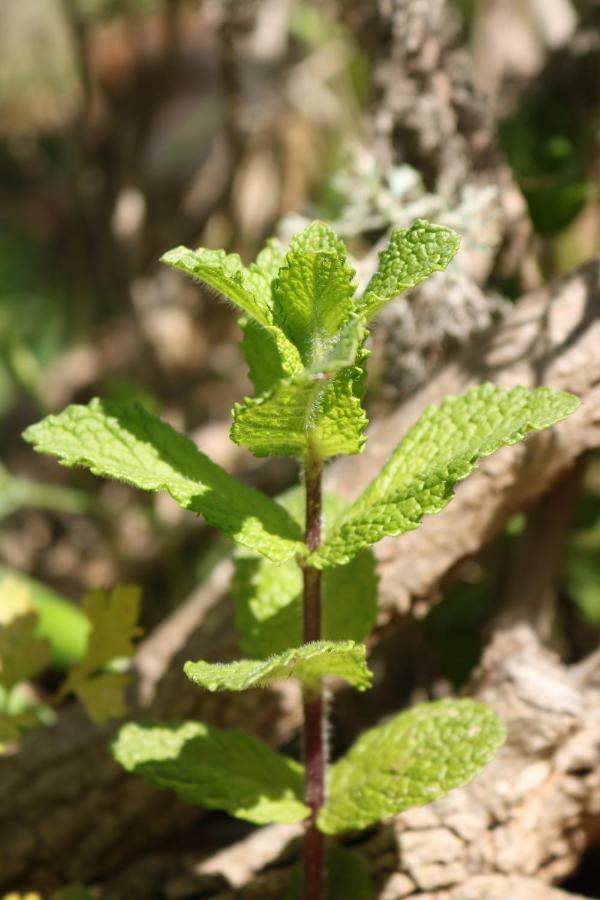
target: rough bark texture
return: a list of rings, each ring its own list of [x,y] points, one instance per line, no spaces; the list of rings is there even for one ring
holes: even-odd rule
[[[400,900],[405,897],[432,900],[554,900],[574,896],[551,888],[574,869],[584,848],[598,838],[600,826],[600,716],[600,654],[568,669],[540,644],[527,625],[496,633],[472,682],[470,693],[491,705],[502,718],[508,730],[508,741],[497,757],[474,782],[426,808],[414,809],[396,817],[392,822],[352,841],[372,874],[378,900]],[[297,850],[298,827],[272,826],[206,861],[183,857],[171,861],[172,874],[163,872],[162,898],[212,897],[216,900],[275,900],[283,896]],[[147,896],[141,887],[148,859],[107,885],[103,897],[115,900]],[[211,888],[208,879],[220,874],[230,883],[227,889]]]

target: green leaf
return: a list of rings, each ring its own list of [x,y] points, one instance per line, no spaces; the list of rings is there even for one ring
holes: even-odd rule
[[[236,625],[243,651],[251,657],[260,658],[279,653],[302,643],[302,573],[294,559],[277,566],[243,550],[235,557],[235,572],[231,587],[236,604]],[[323,574],[322,619],[323,639],[330,641],[361,641],[373,630],[377,609],[377,583],[374,555],[367,549],[358,553],[348,565],[327,569]],[[304,530],[304,491],[298,487],[277,498],[296,520],[300,528]],[[348,502],[327,492],[324,496],[324,532],[326,536],[347,506]]]
[[[293,239],[290,251],[272,284],[274,330],[270,332],[250,321],[244,322],[244,350],[258,395],[235,406],[231,437],[237,443],[245,445],[257,456],[274,455],[304,457],[309,447],[325,458],[342,453],[358,453],[363,448],[366,419],[361,403],[363,372],[360,367],[365,355],[362,347],[366,334],[363,320],[355,313],[353,271],[347,263],[344,244],[327,225],[316,222]],[[297,360],[289,351],[290,346],[297,348]]]
[[[38,674],[49,665],[51,657],[49,645],[38,637],[38,618],[28,587],[15,579],[5,579],[0,585],[0,685],[8,690]]]
[[[242,649],[249,656],[259,658],[282,652],[303,642],[302,573],[294,559],[279,566],[246,551],[236,553],[234,578],[230,589],[236,602],[236,623]],[[361,642],[374,628],[377,610],[377,579],[373,554],[369,549],[359,552],[349,565],[328,569],[323,573],[322,588],[322,635],[325,640]],[[305,505],[304,490],[298,485],[279,497],[278,501],[294,518],[303,531],[305,526]],[[323,500],[323,532],[326,537],[348,505],[346,500],[326,491]]]
[[[18,722],[15,717],[2,714],[0,714],[0,754],[3,753],[6,746],[8,744],[16,743],[21,737],[21,730]]]
[[[209,524],[219,528],[238,542],[279,562],[303,551],[302,536],[297,526],[285,511],[261,493],[239,482],[214,463],[194,445],[192,441],[149,413],[140,405],[121,405],[95,399],[87,406],[70,406],[59,415],[50,416],[27,429],[24,436],[39,452],[53,454],[66,466],[86,466],[94,473],[126,482],[148,491],[165,490],[184,508],[203,515]]]
[[[302,573],[293,560],[278,566],[256,557],[241,556],[237,558],[232,590],[236,603],[236,623],[242,649],[250,656],[260,658],[299,645],[302,640]],[[324,639],[332,641],[362,641],[374,628],[377,608],[377,582],[374,557],[370,550],[362,550],[348,565],[327,569],[323,575],[322,617]]]
[[[125,673],[110,672],[88,677],[81,677],[69,685],[69,690],[75,694],[84,706],[89,717],[98,724],[103,724],[111,719],[117,719],[124,718],[128,712],[125,700],[125,693],[131,681],[130,676]]]
[[[4,567],[0,565],[0,597],[7,582],[22,586],[28,593],[31,600],[31,610],[36,612],[38,616],[36,636],[47,641],[52,653],[52,664],[59,668],[65,668],[81,661],[86,645],[89,628],[89,623],[79,608],[45,585],[18,572]]]
[[[258,739],[240,730],[221,730],[195,721],[176,724],[128,724],[121,729],[112,747],[115,758],[128,771],[139,775],[159,788],[172,788],[184,802],[210,808],[223,809],[235,816],[259,824],[274,822],[291,823],[305,819],[309,811],[302,801],[303,785],[303,769],[301,765],[272,751]]]
[[[305,370],[299,375],[278,382],[273,389],[256,398],[248,398],[241,404],[235,404],[233,412],[234,419],[230,434],[232,441],[247,447],[257,456],[292,456],[303,458],[310,446],[324,459],[340,454],[355,454],[361,452],[366,440],[363,432],[368,422],[357,392],[362,373],[357,367],[344,368],[332,381],[323,375]]]
[[[444,700],[417,706],[395,717],[385,724],[364,733],[345,756],[330,769],[328,784],[328,801],[318,815],[318,827],[326,833],[332,834],[347,830],[364,828],[411,807],[427,804],[442,797],[451,790],[467,783],[492,759],[505,740],[505,730],[500,720],[489,707],[468,699],[458,700]]]
[[[273,322],[271,285],[285,257],[285,250],[278,242],[271,240],[249,268],[245,268],[237,254],[227,254],[222,251],[204,250],[193,251],[183,247],[176,248],[163,255],[162,261],[213,288],[233,302],[248,315],[239,321],[245,333],[242,347],[248,363],[255,389],[261,392],[273,386],[276,380],[291,375],[302,368],[298,351]]]
[[[191,681],[211,691],[225,690],[238,691],[264,686],[275,680],[295,677],[309,687],[315,687],[322,677],[330,676],[342,679],[360,690],[366,690],[371,684],[371,674],[366,665],[366,649],[364,645],[348,641],[343,642],[320,641],[305,644],[264,660],[241,660],[226,664],[213,664],[205,662],[186,662],[184,672]]]
[[[272,283],[284,262],[287,249],[282,243],[275,239],[270,239],[258,255],[255,262],[248,267],[247,281],[252,285],[255,294],[259,296],[263,305],[272,308],[273,303],[272,292]]]
[[[96,590],[85,596],[82,602],[82,608],[91,625],[86,652],[80,668],[87,672],[95,672],[113,660],[132,657],[135,651],[134,640],[141,635],[142,631],[138,624],[140,611],[141,593],[139,587],[132,585],[118,585],[108,594],[102,590]]]
[[[352,280],[353,272],[346,266],[344,261],[332,253],[290,251],[273,285],[273,313],[275,322],[298,349],[304,365],[311,368],[328,351],[339,332],[353,315],[355,310],[353,299],[355,285]]]
[[[238,254],[228,254],[221,250],[212,250],[201,248],[195,251],[180,245],[161,256],[161,262],[184,273],[217,291],[263,325],[271,325],[272,318],[267,301],[265,285],[267,279],[256,272],[250,277]]]
[[[320,252],[331,253],[347,266],[347,271],[354,274],[353,269],[346,263],[346,247],[344,242],[336,233],[331,226],[321,220],[315,220],[290,239],[290,252]]]
[[[276,383],[302,370],[302,364],[298,350],[287,339],[279,329],[274,326],[268,328],[264,327],[249,317],[243,317],[239,323],[243,331],[242,349],[249,368],[249,374],[257,394],[261,394],[272,389]]]
[[[327,859],[327,900],[374,900],[374,893],[370,884],[369,874],[363,861],[357,854],[343,847],[332,845],[328,848]],[[294,872],[286,894],[284,900],[302,900],[303,872],[298,867]]]
[[[111,662],[132,657],[135,650],[133,640],[142,633],[138,625],[140,607],[140,590],[135,586],[118,585],[108,594],[102,590],[93,591],[83,599],[82,608],[90,623],[90,630],[85,654],[80,665],[72,669],[61,688],[60,697],[73,692],[84,705],[91,718],[100,724],[111,718],[122,718],[126,712],[124,696],[131,677],[125,673],[101,671]]]
[[[460,243],[459,237],[452,229],[417,219],[410,228],[393,230],[388,247],[379,255],[379,268],[369,283],[358,305],[358,309],[365,319],[370,319],[386,304],[404,291],[414,287],[437,271],[444,271],[457,251]]]
[[[579,406],[580,400],[573,395],[541,387],[531,391],[521,386],[505,390],[486,383],[461,396],[446,398],[440,405],[428,408],[419,420],[408,432],[379,474],[340,520],[333,532],[309,561],[317,567],[347,563],[359,549],[371,545],[385,536],[394,536],[418,527],[424,515],[436,513],[443,509],[452,498],[455,485],[474,470],[479,459],[520,440],[530,431],[546,428],[570,415]]]

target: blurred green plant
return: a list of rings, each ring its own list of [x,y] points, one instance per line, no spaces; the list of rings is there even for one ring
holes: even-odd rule
[[[9,606],[14,595],[27,597],[27,605],[37,616],[35,638],[46,641],[50,650],[50,659],[53,666],[63,669],[80,663],[84,655],[89,635],[90,621],[79,608],[44,584],[6,567],[0,566],[0,595],[4,605]]]
[[[535,228],[541,235],[552,235],[562,230],[572,222],[588,200],[592,188],[586,170],[586,159],[593,128],[592,122],[587,122],[578,115],[565,115],[565,99],[553,93],[541,92],[527,99],[514,114],[501,123],[499,133],[502,146],[523,190]]]
[[[564,579],[564,586],[568,595],[572,599],[584,621],[595,627],[600,626],[600,510],[598,510],[596,519],[591,526],[574,530],[569,540]]]
[[[134,653],[133,641],[140,633],[139,624],[140,590],[132,586],[116,586],[110,594],[100,590],[84,596],[81,612],[45,587],[23,577],[0,569],[0,747],[18,741],[21,736],[39,725],[52,722],[52,710],[70,694],[77,696],[93,720],[102,723],[113,717],[122,717],[126,712],[124,697],[130,679],[126,662]],[[28,683],[42,674],[52,663],[67,668],[66,676],[56,693],[43,699],[35,690],[25,690]]]
[[[84,514],[90,514],[98,511],[98,505],[94,499],[83,492],[68,488],[36,482],[23,477],[11,475],[4,466],[0,463],[0,522],[19,510],[25,508],[37,508],[61,513]]]

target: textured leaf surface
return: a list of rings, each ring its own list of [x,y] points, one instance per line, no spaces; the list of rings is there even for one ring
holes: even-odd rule
[[[505,389],[486,384],[473,389],[463,396],[446,398],[440,406],[431,406],[408,432],[379,474],[341,519],[334,530],[311,560],[317,566],[338,565],[349,561],[355,552],[387,536],[397,535],[418,527],[424,515],[440,512],[452,498],[455,485],[474,470],[479,459],[520,440],[529,432],[551,426],[573,412],[581,402],[575,396],[543,387],[532,390],[521,387]]]
[[[238,254],[227,254],[221,250],[211,250],[202,248],[195,250],[180,246],[169,251],[162,256],[161,261],[167,265],[178,270],[212,288],[264,325],[270,325],[272,320],[267,301],[267,278],[258,267],[252,276],[243,265]]]
[[[244,323],[244,350],[258,395],[235,406],[231,437],[235,442],[247,446],[256,456],[275,455],[304,457],[309,447],[325,458],[342,453],[359,453],[364,443],[365,414],[361,406],[363,345],[366,332],[362,319],[357,315],[354,300],[353,270],[347,263],[344,244],[325,223],[315,222],[292,240],[290,250],[271,285],[273,325],[269,331],[249,321]],[[290,346],[299,354],[294,359]]]
[[[245,551],[236,554],[232,593],[236,601],[236,624],[243,651],[251,657],[260,658],[279,653],[302,644],[302,573],[293,559],[278,566]],[[358,553],[348,565],[327,569],[323,574],[322,619],[322,635],[325,640],[361,642],[374,628],[377,610],[377,580],[374,555],[367,549]],[[305,509],[303,488],[297,487],[287,492],[278,499],[304,530]],[[335,526],[335,522],[347,507],[347,501],[330,493],[324,493],[324,535]]]
[[[75,694],[83,704],[91,718],[101,724],[111,718],[121,718],[127,713],[124,696],[131,677],[126,673],[101,671],[112,661],[131,658],[135,652],[134,641],[142,632],[138,625],[140,609],[140,590],[136,586],[118,585],[109,593],[99,590],[90,593],[83,599],[82,608],[90,623],[90,629],[85,653],[80,665],[72,669],[61,688],[61,695]]]
[[[284,262],[287,249],[282,243],[275,239],[270,239],[258,255],[255,262],[248,267],[247,282],[258,297],[264,307],[272,308],[273,303],[272,292],[272,284]]]
[[[140,775],[157,787],[173,789],[184,802],[211,808],[223,809],[235,816],[259,824],[274,822],[291,823],[304,819],[309,811],[301,800],[303,789],[303,768],[297,763],[274,752],[256,738],[240,730],[222,730],[196,722],[177,724],[146,725],[128,724],[122,728],[113,744],[113,755],[127,771]]]
[[[288,341],[280,330],[274,326],[268,328],[264,327],[248,316],[240,320],[240,325],[243,331],[242,349],[248,366],[250,378],[257,394],[261,394],[272,389],[279,381],[302,371],[302,364],[298,350]]]
[[[427,804],[443,796],[451,790],[470,781],[494,756],[505,740],[505,729],[493,711],[485,705],[465,700],[444,700],[418,706],[397,716],[384,725],[370,730],[362,735],[344,758],[331,767],[328,784],[328,802],[319,813],[318,824],[320,829],[331,834],[351,829],[363,828],[411,807]]]
[[[331,253],[346,264],[349,272],[353,273],[352,269],[346,262],[346,247],[343,239],[338,236],[331,226],[321,220],[315,220],[300,232],[293,236],[290,242],[290,252],[320,252]]]
[[[149,413],[140,405],[122,405],[94,399],[88,406],[70,406],[59,415],[50,416],[27,429],[24,436],[40,452],[53,454],[66,466],[85,466],[95,474],[127,482],[147,491],[165,490],[184,508],[203,515],[209,524],[219,528],[239,543],[255,550],[278,562],[302,551],[302,536],[297,526],[285,511],[261,493],[239,482],[214,463],[194,445],[192,441]]]
[[[256,398],[247,398],[243,403],[235,405],[233,412],[234,419],[230,434],[233,441],[249,448],[258,457],[270,455],[304,457],[310,445],[325,459],[339,454],[355,454],[361,451],[365,442],[364,432],[367,420],[355,387],[361,375],[360,370],[353,367],[342,370],[332,381],[305,370],[301,375],[281,381],[270,391]]]
[[[226,664],[213,664],[205,662],[187,662],[184,667],[185,675],[195,683],[212,691],[224,690],[239,691],[254,687],[263,686],[275,680],[295,677],[310,687],[316,685],[320,678],[328,676],[342,679],[360,690],[370,687],[371,675],[366,665],[366,650],[364,645],[349,641],[341,642],[319,641],[305,644],[264,660],[241,660]]]
[[[284,261],[286,249],[276,241],[271,240],[250,267],[244,267],[238,255],[203,249],[194,251],[184,247],[175,248],[164,255],[162,261],[209,286],[234,303],[247,314],[240,322],[245,334],[242,347],[249,366],[250,376],[258,393],[272,387],[278,379],[289,376],[302,369],[299,353],[273,321],[272,283]]]
[[[320,252],[292,251],[286,256],[285,263],[273,284],[273,312],[275,322],[298,349],[304,365],[310,367],[327,352],[338,333],[354,313],[353,297],[355,286],[352,280],[353,273],[345,264],[344,260],[331,252]]]
[[[404,291],[414,287],[435,272],[444,270],[457,252],[460,241],[458,236],[452,229],[417,219],[411,227],[404,229],[393,229],[388,247],[380,254],[378,270],[369,283],[358,305],[361,313],[366,319],[371,318],[388,302]]]

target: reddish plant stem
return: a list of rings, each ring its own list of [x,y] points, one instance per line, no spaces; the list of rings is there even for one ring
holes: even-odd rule
[[[325,717],[323,690],[320,683],[316,689],[305,690],[304,701],[304,754],[306,774],[305,781],[305,801],[311,812],[307,825],[303,849],[304,871],[304,900],[325,900],[326,856],[325,836],[316,826],[317,814],[325,799],[325,770],[326,766]],[[305,477],[306,495],[306,527],[305,540],[309,552],[316,550],[321,542],[322,492],[322,461],[315,456],[307,458]],[[306,565],[303,570],[304,626],[304,643],[321,640],[321,571]]]

